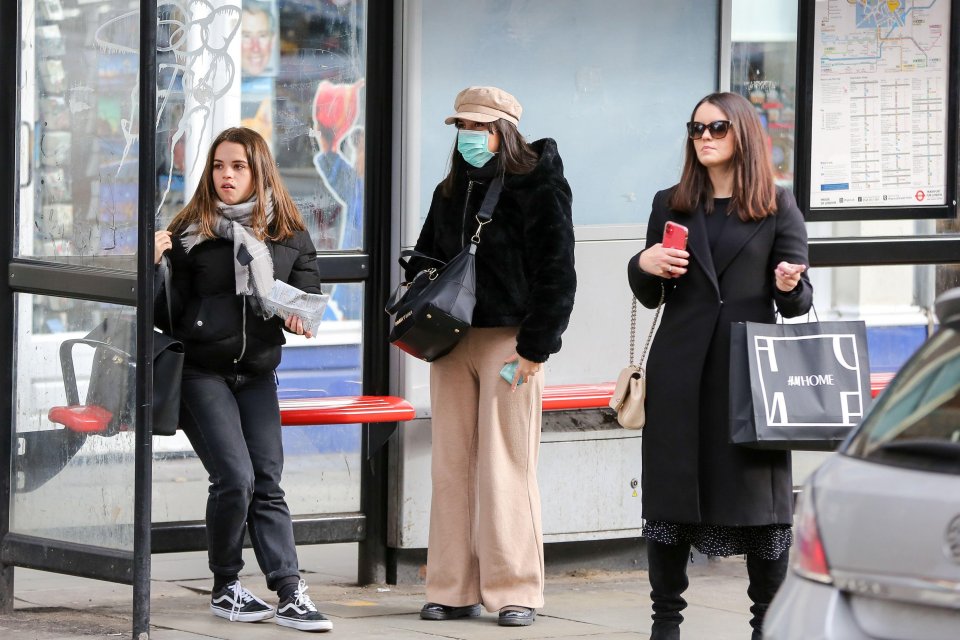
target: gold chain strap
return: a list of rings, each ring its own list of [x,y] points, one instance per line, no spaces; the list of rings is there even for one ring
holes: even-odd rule
[[[632,299],[630,336],[629,357],[629,364],[642,367],[656,329],[657,324],[665,299],[665,287],[661,282],[661,297],[657,307],[653,321],[644,346],[639,363],[634,363],[637,316],[637,309],[638,301],[635,295]]]

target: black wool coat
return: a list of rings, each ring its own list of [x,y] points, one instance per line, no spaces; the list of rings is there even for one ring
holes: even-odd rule
[[[560,350],[562,333],[566,329],[573,306],[577,282],[574,264],[574,234],[572,220],[572,195],[555,142],[550,138],[531,143],[540,160],[529,174],[505,176],[502,191],[490,222],[483,227],[476,255],[476,304],[472,321],[474,327],[497,327],[518,326],[517,353],[532,362],[543,362]],[[428,214],[415,247],[417,251],[446,262],[457,255],[477,229],[475,217],[497,169],[495,159],[482,168],[461,170],[452,193],[445,197],[440,184],[435,189]],[[406,276],[409,280],[419,269],[436,265],[414,260]],[[454,159],[463,169],[465,162],[458,157]]]
[[[233,241],[219,238],[204,240],[187,253],[179,239],[174,237],[172,250],[168,253],[172,270],[172,301],[173,335],[184,343],[186,364],[225,374],[240,373],[251,375],[266,373],[277,368],[281,359],[281,347],[285,342],[283,320],[276,316],[264,320],[252,306],[248,297],[236,294]],[[298,231],[289,239],[266,242],[273,262],[274,277],[308,293],[321,293],[321,283],[316,258],[316,251],[307,231]],[[158,295],[154,318],[157,325],[167,331],[166,296]]]
[[[691,254],[687,274],[672,280],[648,274],[639,268],[639,253],[628,262],[628,279],[633,292],[645,307],[656,308],[664,285],[667,299],[647,362],[646,424],[642,442],[643,515],[646,520],[731,526],[752,526],[792,522],[792,482],[789,452],[756,450],[729,444],[729,347],[731,322],[775,322],[775,307],[785,318],[806,314],[812,302],[812,287],[805,272],[794,291],[785,294],[776,289],[774,271],[780,261],[809,265],[805,222],[790,191],[777,188],[777,212],[758,222],[742,222],[735,213],[727,217],[712,254],[702,209],[689,214],[670,210],[667,204],[673,188],[657,193],[654,198],[645,247],[661,242],[665,222],[671,220],[689,227],[688,250]]]

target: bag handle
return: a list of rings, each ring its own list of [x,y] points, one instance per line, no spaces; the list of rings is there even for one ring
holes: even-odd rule
[[[650,345],[656,329],[658,320],[665,300],[665,287],[661,282],[661,295],[650,330],[647,337],[639,363],[635,365],[642,369]],[[631,310],[630,347],[629,348],[629,364],[634,365],[637,312],[638,299],[633,295]]]
[[[814,304],[811,302],[811,306],[806,315],[806,322],[810,323],[810,315],[812,311],[814,318],[815,322],[820,323],[819,318]],[[778,308],[775,313],[775,324],[785,324],[784,319]]]

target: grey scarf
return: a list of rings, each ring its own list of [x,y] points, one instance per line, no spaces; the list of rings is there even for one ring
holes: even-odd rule
[[[256,237],[251,226],[251,218],[257,199],[252,199],[233,206],[217,201],[217,217],[214,227],[214,232],[217,237],[234,241],[236,295],[252,295],[255,309],[265,318],[275,315],[267,307],[265,303],[270,295],[274,282],[272,258],[267,245]],[[199,234],[199,224],[193,223],[187,227],[181,237],[181,242],[187,253],[206,239]],[[268,227],[273,218],[273,202],[272,191],[268,189],[266,193],[265,211]]]

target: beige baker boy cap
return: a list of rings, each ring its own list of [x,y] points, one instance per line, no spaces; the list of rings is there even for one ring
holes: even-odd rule
[[[459,119],[480,122],[492,122],[501,118],[519,126],[519,119],[522,113],[522,107],[515,97],[507,92],[495,87],[483,86],[471,86],[459,92],[455,99],[454,105],[456,113],[446,118],[444,122],[449,125]]]

